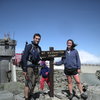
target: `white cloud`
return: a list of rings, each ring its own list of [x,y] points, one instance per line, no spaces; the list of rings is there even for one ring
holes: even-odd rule
[[[82,65],[83,64],[100,64],[100,57],[98,57],[88,52],[83,50],[79,50],[79,53]]]

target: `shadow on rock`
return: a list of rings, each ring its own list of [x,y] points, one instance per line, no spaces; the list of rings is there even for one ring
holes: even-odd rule
[[[62,94],[64,94],[68,97],[70,94],[69,90],[62,90]],[[75,98],[79,99],[81,98],[77,95],[75,90],[73,90],[73,97],[77,97]],[[71,100],[72,100],[72,99],[71,98]]]
[[[41,92],[40,94],[40,92],[35,92],[37,93],[32,93],[29,98],[29,100],[35,100],[40,97]]]

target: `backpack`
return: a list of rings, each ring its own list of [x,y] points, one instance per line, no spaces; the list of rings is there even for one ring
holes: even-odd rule
[[[27,61],[31,61],[30,62],[35,64],[39,62],[40,60],[40,56],[41,48],[38,46],[37,50],[34,44],[29,44],[32,46],[29,52],[29,55]],[[22,68],[23,70],[23,58],[25,54],[25,51],[28,45],[28,42],[26,42],[24,50],[21,57],[20,65]]]
[[[19,63],[19,66],[22,67],[23,70],[23,58],[25,49],[27,48],[28,42],[26,42],[24,49],[24,51],[22,53],[21,59]]]
[[[32,46],[30,51],[29,54],[28,60],[33,63],[38,63],[40,60],[40,53],[41,51],[39,45],[37,48],[33,45],[35,44],[31,44]]]

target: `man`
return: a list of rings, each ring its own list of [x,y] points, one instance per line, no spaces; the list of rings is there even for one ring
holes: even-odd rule
[[[25,48],[22,59],[23,65],[22,70],[23,68],[23,75],[24,75],[26,80],[25,83],[24,96],[25,94],[25,100],[28,100],[29,96],[30,88],[29,89],[29,84],[28,84],[30,80],[32,83],[32,90],[34,91],[35,86],[36,84],[39,72],[38,68],[38,64],[40,60],[41,47],[38,45],[40,41],[41,37],[41,35],[37,33],[35,35],[34,33],[33,40],[31,43],[32,44],[27,45]]]

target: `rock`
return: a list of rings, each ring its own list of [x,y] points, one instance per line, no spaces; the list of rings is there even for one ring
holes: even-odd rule
[[[23,92],[24,86],[22,83],[16,82],[12,82],[8,83],[5,83],[4,86],[4,90],[6,90],[14,94],[15,95],[19,94]]]
[[[90,86],[99,86],[100,84],[100,80],[98,79],[97,78],[95,74],[91,73],[82,73],[81,72],[80,77],[83,83],[85,82],[86,83]]]
[[[4,84],[2,82],[0,85],[0,91],[4,90]]]
[[[98,79],[100,80],[100,70],[97,70],[95,74]]]
[[[14,96],[14,100],[25,100],[24,95],[23,93],[19,94]]]
[[[0,100],[14,100],[14,98],[13,94],[7,91],[0,91]]]
[[[47,84],[45,84],[44,89],[45,94],[43,97],[39,92],[39,84],[37,84],[35,90],[34,89],[36,99],[34,100],[68,100],[68,85],[66,77],[64,74],[63,70],[55,70],[54,73],[54,96],[52,99],[48,94],[48,88]],[[99,97],[100,99],[100,80],[98,80],[95,74],[83,73],[80,76],[82,81],[80,82],[84,83],[81,85],[86,86],[84,87],[86,91],[87,90],[85,93],[87,93],[88,97],[88,99],[86,100],[100,100]],[[1,91],[5,90],[9,91],[8,93],[10,96],[13,92],[14,97],[13,95],[13,100],[24,100],[23,96],[24,82],[25,81],[23,75],[22,76],[22,71],[17,71],[17,78],[18,82],[13,82],[2,84],[0,84],[0,90],[3,90]],[[80,95],[80,94],[78,90],[77,85],[74,80],[73,83],[73,91],[74,89],[76,93],[79,97]],[[79,100],[78,98],[74,96],[72,100]],[[1,95],[0,93],[0,97],[4,96],[7,93],[2,92],[5,94],[1,96]],[[10,99],[6,99],[8,100],[12,100],[12,98]],[[10,97],[12,97],[11,95]],[[3,98],[2,100],[4,100]]]

